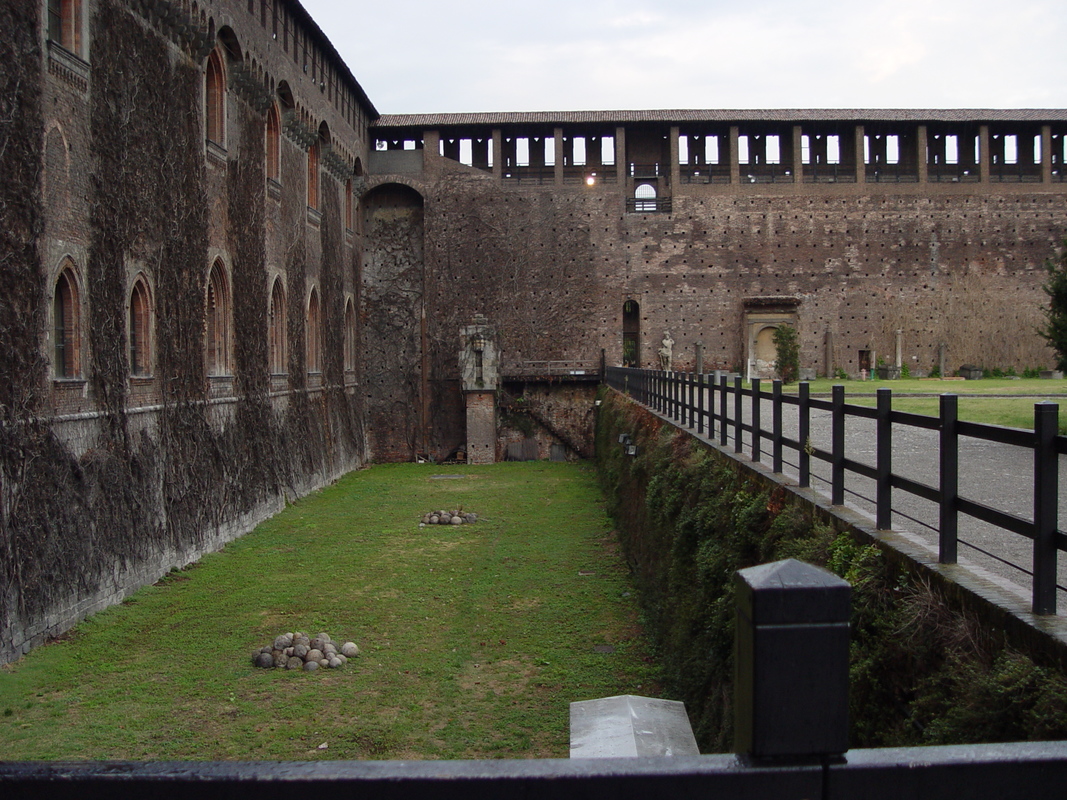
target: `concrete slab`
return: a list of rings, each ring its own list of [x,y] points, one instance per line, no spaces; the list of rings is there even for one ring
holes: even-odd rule
[[[626,695],[570,703],[570,758],[618,758],[648,756],[669,756],[698,755],[699,751],[684,706],[682,702]]]

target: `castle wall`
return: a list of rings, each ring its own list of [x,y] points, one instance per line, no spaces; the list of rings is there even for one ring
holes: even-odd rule
[[[639,179],[585,181],[568,179],[562,167],[517,169],[512,179],[491,167],[479,169],[436,153],[438,133],[403,129],[423,148],[424,165],[416,179],[385,175],[381,180],[408,180],[425,192],[427,310],[433,381],[444,384],[457,370],[449,335],[476,313],[484,313],[497,328],[504,365],[555,359],[597,364],[603,349],[608,364],[623,363],[623,305],[630,299],[640,304],[640,366],[659,366],[657,353],[667,332],[673,340],[673,368],[693,369],[698,342],[703,345],[704,368],[749,371],[761,318],[795,322],[801,337],[801,366],[819,374],[859,374],[867,359],[893,362],[898,329],[902,338],[902,362],[916,375],[936,369],[942,345],[949,371],[966,363],[1015,370],[1049,366],[1053,355],[1037,332],[1043,323],[1045,263],[1060,247],[1067,224],[1067,192],[1060,181],[1005,182],[703,183],[659,180],[660,197],[670,204],[635,212],[631,195]],[[456,413],[433,434],[463,423]],[[635,136],[619,131],[615,140],[631,142]],[[390,126],[373,130],[386,141]],[[614,178],[611,165],[598,171]],[[440,437],[440,452],[452,444]]]
[[[10,660],[89,614],[240,536],[285,504],[366,463],[367,454],[358,367],[359,175],[367,155],[366,122],[377,114],[319,29],[297,4],[220,2],[91,0],[58,4],[63,13],[50,20],[43,2],[0,0],[0,16],[10,23],[4,62],[5,102],[22,105],[0,116],[0,157],[10,178],[0,187],[3,242],[0,354],[0,661]]]

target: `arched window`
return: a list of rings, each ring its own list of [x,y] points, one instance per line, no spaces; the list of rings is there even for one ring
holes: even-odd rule
[[[636,187],[635,194],[635,211],[657,211],[657,191],[654,185],[644,183]]]
[[[52,41],[57,43],[72,53],[82,56],[82,0],[48,0],[48,38]]]
[[[225,74],[222,59],[218,49],[212,51],[208,58],[205,80],[205,104],[206,138],[221,147],[225,147],[225,116],[226,94]]]
[[[347,371],[354,371],[356,367],[356,324],[353,299],[348,298],[346,302],[344,321],[344,369]]]
[[[80,376],[80,300],[78,286],[72,262],[67,258],[55,285],[53,308],[54,342],[54,372],[56,378],[74,378]]]
[[[310,295],[307,311],[307,328],[306,332],[307,352],[307,372],[312,373],[321,372],[321,332],[319,300],[317,290],[313,288]]]
[[[143,276],[138,276],[134,283],[129,302],[128,337],[130,374],[134,376],[146,376],[152,373],[151,354],[151,303],[147,284]]]
[[[211,269],[207,285],[206,306],[206,343],[207,369],[209,376],[229,375],[230,303],[227,278],[224,267],[220,260],[216,260]]]
[[[271,289],[269,312],[269,325],[270,369],[272,374],[283,374],[287,372],[287,340],[286,307],[283,283],[281,278],[276,278]]]
[[[276,104],[272,104],[267,113],[265,140],[266,178],[280,183],[280,137],[281,129],[279,112]]]

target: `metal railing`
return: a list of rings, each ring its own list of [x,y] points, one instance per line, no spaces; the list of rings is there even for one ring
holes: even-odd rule
[[[1034,542],[1031,570],[990,553],[985,554],[1032,575],[1032,609],[1034,614],[1056,614],[1057,594],[1057,552],[1067,549],[1067,534],[1058,529],[1058,456],[1067,453],[1067,437],[1058,435],[1058,404],[1036,402],[1034,431],[963,421],[958,418],[958,396],[941,394],[939,417],[891,410],[891,389],[878,389],[876,408],[845,404],[844,386],[834,386],[829,400],[810,397],[809,384],[802,382],[796,395],[783,394],[781,381],[774,381],[770,393],[763,390],[757,378],[745,389],[740,378],[712,380],[708,375],[610,367],[606,371],[606,382],[683,427],[691,428],[739,454],[745,450],[744,434],[748,434],[752,462],[761,462],[767,440],[773,473],[783,473],[784,451],[795,452],[799,486],[811,487],[813,459],[830,465],[830,500],[833,505],[844,505],[846,473],[874,480],[875,527],[890,530],[893,514],[902,512],[892,504],[895,489],[937,504],[938,510],[938,556],[941,563],[957,563],[960,515],[976,519]],[[1033,519],[1026,518],[959,494],[960,437],[1016,446],[1033,452]],[[929,485],[892,471],[892,448],[894,425],[938,431],[939,451],[938,485]],[[849,457],[846,451],[845,422],[850,417],[875,421],[875,462],[873,466]],[[811,438],[811,412],[815,410],[831,412],[831,443],[829,451],[813,445]],[[797,438],[788,437],[783,433],[782,411],[785,406],[797,407]],[[763,427],[760,401],[771,402],[771,427]],[[747,404],[749,421],[743,420]]]

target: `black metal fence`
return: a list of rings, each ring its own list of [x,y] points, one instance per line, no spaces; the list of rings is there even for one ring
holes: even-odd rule
[[[879,389],[875,408],[846,404],[843,385],[833,386],[831,399],[811,398],[808,383],[800,383],[797,395],[783,394],[781,381],[774,381],[768,393],[757,379],[746,389],[740,377],[720,376],[718,383],[709,375],[611,367],[606,370],[606,382],[675,422],[742,454],[747,433],[751,460],[761,462],[768,447],[772,471],[782,473],[786,451],[795,454],[799,485],[811,486],[813,458],[830,465],[830,501],[837,506],[845,504],[845,480],[847,472],[874,480],[875,527],[885,530],[891,529],[894,489],[935,503],[938,507],[938,550],[940,563],[957,563],[960,515],[971,517],[1032,541],[1031,568],[991,556],[1032,576],[1032,609],[1035,614],[1056,614],[1057,603],[1057,567],[1057,551],[1067,549],[1067,534],[1058,529],[1058,456],[1067,452],[1067,437],[1058,436],[1058,404],[1036,402],[1034,431],[963,421],[958,418],[958,396],[941,394],[939,417],[891,410],[891,389]],[[1030,449],[1033,454],[1033,517],[1026,518],[959,494],[960,437],[967,437]],[[939,484],[925,484],[893,471],[892,448],[894,425],[939,431]],[[846,451],[845,422],[848,416],[874,420],[876,433],[874,466],[849,457]],[[811,441],[811,410],[831,412],[831,449],[818,449]],[[785,406],[797,407],[797,438],[784,435],[782,411]],[[770,426],[765,428],[761,414],[761,402],[770,401]]]

